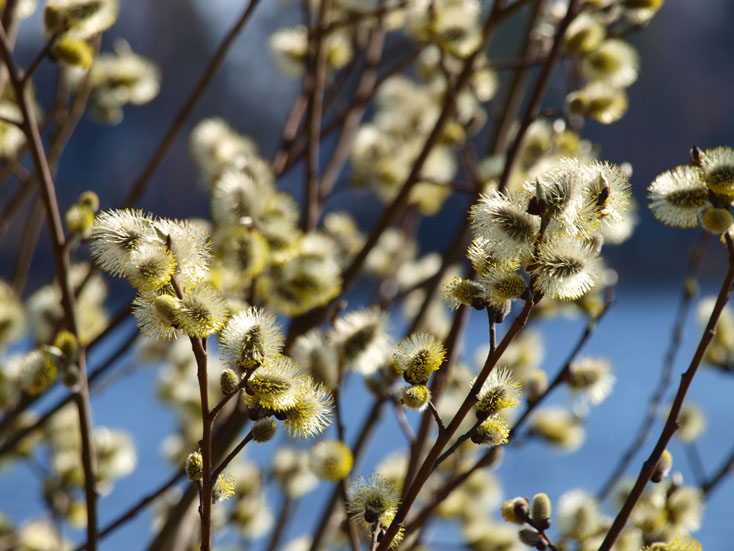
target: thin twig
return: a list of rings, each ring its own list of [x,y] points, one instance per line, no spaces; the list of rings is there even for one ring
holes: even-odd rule
[[[245,387],[250,376],[253,372],[251,369],[240,382],[237,389],[233,393],[227,394],[213,407],[209,413],[209,419],[213,422],[232,397],[238,395]]]
[[[43,202],[38,195],[34,201],[32,208],[25,225],[26,230],[23,235],[18,256],[15,267],[12,283],[13,289],[17,296],[22,296],[26,286],[34,256],[43,226],[46,213]]]
[[[328,34],[341,27],[363,23],[368,19],[372,18],[381,19],[392,11],[396,11],[404,8],[410,4],[410,0],[399,0],[393,4],[383,4],[368,10],[361,10],[351,9],[346,15],[327,24],[313,29],[312,35]]]
[[[277,178],[283,171],[287,162],[290,150],[296,137],[300,123],[306,111],[308,103],[309,91],[304,83],[302,90],[296,99],[292,107],[283,129],[280,145],[273,158],[272,165],[273,173]]]
[[[597,493],[597,499],[604,500],[609,493],[623,475],[636,453],[641,449],[657,417],[660,404],[671,381],[676,358],[683,339],[683,331],[690,307],[695,294],[691,290],[689,283],[698,277],[703,264],[707,247],[710,240],[710,234],[703,230],[699,239],[691,254],[688,270],[682,290],[672,331],[671,338],[663,363],[659,381],[648,403],[647,413],[630,445],[622,455],[609,477]]]
[[[612,295],[608,293],[603,310],[593,319],[588,322],[582,334],[566,360],[551,383],[541,396],[528,405],[523,413],[514,424],[508,438],[508,444],[513,441],[520,428],[527,420],[532,412],[564,378],[570,367],[614,301]],[[424,507],[406,529],[406,534],[420,528],[428,521],[435,510],[453,491],[459,487],[475,472],[494,462],[501,448],[498,446],[490,448],[470,469],[448,480],[430,503]]]
[[[371,540],[370,551],[376,551],[379,540],[378,538],[381,530],[381,524],[378,518],[378,520],[374,522],[371,532]]]
[[[215,482],[218,477],[235,458],[247,444],[252,440],[253,436],[252,431],[249,431],[248,433],[229,454],[225,458],[216,469],[212,472],[211,477],[212,482]]]
[[[367,257],[382,235],[398,218],[406,209],[412,188],[418,183],[420,174],[430,154],[443,135],[445,126],[453,115],[456,107],[456,95],[463,90],[468,83],[474,71],[474,62],[487,46],[495,28],[523,2],[518,2],[502,10],[493,7],[482,28],[480,45],[464,59],[462,68],[457,77],[453,88],[447,87],[444,101],[433,128],[425,139],[423,145],[397,195],[385,208],[369,234],[363,246],[342,273],[342,289],[347,290],[354,284],[360,275]],[[311,311],[308,315],[295,318],[289,328],[286,340],[286,347],[292,343],[295,337],[313,327],[323,320],[328,310],[327,306]],[[385,548],[381,542],[381,549]],[[572,0],[572,4],[578,0]]]
[[[684,444],[685,452],[695,481],[697,486],[703,486],[706,480],[705,470],[703,464],[699,451],[694,441]]]
[[[191,482],[177,504],[170,509],[162,526],[151,543],[144,547],[151,551],[169,551],[172,547],[172,542],[176,541],[176,536],[182,523],[187,519],[187,512],[193,502],[199,495],[198,486]],[[237,408],[232,411],[224,422],[216,428],[213,440],[213,463],[221,460],[229,450],[232,444],[239,436],[249,420],[243,409],[244,403],[240,401]]]
[[[527,420],[531,414],[546,397],[558,386],[565,381],[574,362],[600,322],[612,306],[614,299],[613,290],[608,288],[604,306],[600,313],[595,317],[590,319],[586,325],[579,339],[564,363],[551,382],[547,387],[539,396],[529,403],[523,412],[513,425],[509,440],[517,436],[519,429]]]
[[[13,409],[5,414],[0,421],[0,434],[6,431],[16,418],[41,397],[23,394]],[[98,336],[93,339],[87,347],[87,352],[90,352],[100,342],[126,319],[130,311],[131,304],[128,304],[118,311],[108,325]],[[129,339],[125,341],[111,357],[99,368],[91,372],[87,382],[91,385],[95,379],[105,372],[134,342],[138,334],[137,330]],[[10,440],[6,440],[0,450],[0,456],[11,449],[18,440],[15,436],[12,445]],[[68,395],[63,401],[56,405],[59,408],[72,400],[72,396]],[[45,415],[32,426],[35,427],[41,426],[40,420],[46,417]],[[52,414],[57,410],[53,409],[49,412]],[[29,433],[25,433],[21,438]]]
[[[65,252],[65,239],[53,179],[34,113],[28,81],[21,81],[12,56],[12,49],[4,26],[0,25],[0,51],[24,121],[24,130],[39,183],[40,194],[45,208],[52,242],[58,280],[61,288],[62,304],[67,328],[77,335],[77,325],[75,315],[75,298],[69,277],[70,267],[70,259]],[[81,457],[83,466],[85,495],[87,510],[87,529],[90,551],[97,551],[97,504],[96,481],[96,461],[92,431],[92,423],[85,360],[85,351],[81,348],[77,363],[80,376],[79,390],[74,394],[79,416],[81,443]]]
[[[372,31],[366,51],[365,66],[355,93],[355,100],[346,115],[341,135],[338,142],[331,155],[331,159],[324,172],[319,191],[319,207],[321,210],[324,199],[331,193],[348,158],[356,131],[364,115],[367,105],[365,98],[372,94],[377,85],[378,69],[384,47],[385,31],[380,25],[378,20],[378,26]]]
[[[467,323],[470,311],[468,307],[462,305],[456,312],[447,338],[445,342],[446,354],[442,365],[433,377],[430,389],[432,402],[437,403],[447,383],[450,372],[458,356],[461,338]],[[403,482],[403,493],[407,492],[414,478],[430,431],[431,417],[429,412],[424,412],[418,432],[415,443],[411,448],[408,464]],[[446,432],[445,425],[439,436]],[[431,297],[426,297],[427,302]]]
[[[439,435],[435,443],[429,452],[403,499],[394,518],[380,544],[379,551],[386,551],[403,523],[419,492],[433,471],[433,466],[447,443],[456,432],[468,413],[478,400],[478,393],[484,383],[509,345],[526,324],[529,316],[535,304],[532,297],[525,302],[523,310],[517,317],[509,328],[494,354],[489,355],[480,373],[477,377],[470,391],[444,433]]]
[[[29,85],[33,76],[43,60],[49,53],[55,41],[58,37],[60,33],[55,33],[47,39],[45,44],[41,51],[39,52],[23,75],[20,81],[21,85],[25,87]]]
[[[552,47],[544,63],[519,128],[511,145],[508,150],[502,174],[498,186],[498,191],[503,191],[509,181],[515,161],[518,155],[526,132],[531,123],[538,117],[542,107],[542,102],[554,71],[555,66],[561,55],[566,30],[578,13],[580,0],[570,0],[566,14],[557,27]]]
[[[73,400],[74,394],[75,393],[71,392],[59,400],[44,413],[32,424],[20,430],[10,437],[5,439],[0,447],[0,457],[10,452],[25,438],[32,433],[41,428],[47,423],[52,416]],[[108,359],[96,369],[91,371],[88,380],[89,388],[92,389],[96,386],[96,380],[109,370],[127,351],[137,339],[139,335],[137,328]],[[36,397],[24,397],[19,405],[10,413],[14,413],[18,410],[25,410],[35,401]],[[4,418],[2,422],[2,430],[6,430],[12,424]]]
[[[731,295],[734,282],[734,246],[731,236],[724,234],[729,258],[727,274],[718,295],[717,300],[696,351],[687,370],[681,377],[680,384],[663,429],[653,450],[643,466],[633,487],[600,547],[598,551],[609,551],[624,528],[635,505],[640,498],[655,469],[656,465],[678,427],[678,417],[689,388],[708,348],[713,339],[719,318]]]
[[[716,472],[700,486],[705,497],[707,498],[710,494],[730,473],[734,472],[734,447],[728,456]]]
[[[389,78],[406,70],[418,57],[426,44],[421,44],[398,62],[394,64],[378,77],[376,85],[370,93],[363,97],[355,98],[355,101],[334,117],[325,125],[321,131],[321,139],[323,140],[337,130],[342,128],[348,115],[352,109],[367,105],[375,95],[383,83]],[[280,172],[275,172],[276,175],[280,176],[292,168],[302,157],[305,153],[306,147],[304,140],[297,140],[293,145],[286,161]]]
[[[0,236],[4,234],[9,228],[13,218],[21,211],[26,202],[31,196],[36,189],[35,182],[27,177],[21,184],[16,193],[8,203],[0,216]]]
[[[530,75],[530,67],[522,67],[514,73],[507,97],[503,107],[500,112],[500,118],[488,149],[489,154],[502,154],[506,153],[516,116],[522,104],[524,87]],[[543,14],[543,7],[549,0],[534,0],[533,12],[529,18],[523,31],[523,40],[524,48],[521,54],[522,58],[529,58],[534,57],[538,54],[539,42],[533,38],[532,33]]]
[[[309,73],[309,78],[313,78],[313,82],[306,123],[308,138],[306,146],[307,151],[306,160],[306,188],[304,204],[303,229],[307,231],[315,229],[317,223],[319,211],[319,159],[321,128],[327,56],[327,51],[323,34],[319,33],[314,40],[311,58],[311,69]],[[331,0],[319,0],[318,21],[318,26],[322,27],[328,23]]]
[[[347,478],[340,480],[337,484],[340,496],[345,510],[344,513],[345,515],[348,538],[352,551],[360,551],[360,546],[359,535],[357,531],[357,528],[353,520],[346,510],[347,505],[349,501],[347,493]]]
[[[277,551],[281,539],[284,533],[293,503],[293,499],[286,493],[283,497],[283,501],[273,533],[270,542],[266,548],[270,551]]]
[[[477,419],[472,427],[459,437],[447,450],[447,451],[437,458],[433,466],[433,470],[437,469],[439,465],[455,452],[464,442],[470,438],[484,421],[484,419]]]

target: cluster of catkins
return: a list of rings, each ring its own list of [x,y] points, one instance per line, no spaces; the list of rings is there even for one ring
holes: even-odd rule
[[[361,237],[351,218],[340,213],[331,213],[324,218],[323,231],[303,232],[299,227],[299,208],[292,195],[275,190],[275,178],[269,163],[258,154],[256,145],[248,138],[239,134],[220,118],[202,120],[193,130],[190,140],[191,153],[202,174],[201,180],[210,192],[212,221],[211,236],[214,255],[211,276],[213,282],[228,296],[241,296],[246,292],[250,302],[256,296],[276,312],[291,316],[296,316],[328,302],[341,292],[341,270],[348,257],[361,247]]]
[[[567,54],[575,58],[579,77],[583,80],[583,85],[566,96],[566,106],[570,113],[605,124],[614,123],[623,117],[628,107],[627,88],[637,80],[639,73],[639,57],[634,47],[620,38],[614,37],[621,35],[617,31],[630,25],[637,26],[646,24],[663,4],[662,0],[641,1],[631,0],[619,2],[589,1],[595,8],[580,14],[572,21],[567,30],[564,42],[564,48]],[[558,9],[551,9],[550,19],[557,22],[565,13],[565,8],[557,3]]]
[[[733,238],[731,209],[734,198],[734,148],[724,146],[711,149],[701,150],[694,146],[691,152],[691,165],[680,166],[658,175],[648,188],[651,212],[659,221],[669,226],[688,228],[701,226],[716,234]]]
[[[457,278],[448,282],[444,290],[447,301],[455,308],[462,304],[479,308],[491,307],[500,320],[508,312],[511,301],[534,294],[560,300],[572,300],[581,297],[599,283],[603,275],[600,254],[604,239],[600,230],[603,224],[621,220],[630,203],[630,187],[626,175],[617,166],[596,161],[583,161],[573,158],[565,158],[516,191],[494,191],[484,195],[470,212],[475,236],[467,253],[477,274],[476,280]]]
[[[123,107],[127,104],[140,105],[148,103],[158,95],[160,84],[159,69],[149,60],[133,52],[128,44],[122,40],[117,43],[113,52],[104,52],[96,56],[92,38],[113,26],[117,19],[119,10],[119,0],[50,0],[45,4],[43,15],[45,34],[50,43],[49,55],[68,69],[69,80],[73,90],[78,90],[88,77],[90,111],[98,121],[110,124],[119,123],[123,117]],[[21,128],[9,121],[22,119],[21,112],[12,94],[4,94],[0,101],[0,114],[4,120],[0,121],[0,158],[14,158],[25,142],[25,136]],[[25,19],[34,14],[37,8],[37,0],[23,0],[16,3],[14,14],[20,19]],[[35,103],[35,107],[40,113],[41,107]]]
[[[119,210],[99,213],[90,232],[90,249],[97,264],[113,275],[126,277],[139,294],[133,303],[133,314],[142,333],[149,337],[170,339],[182,334],[192,338],[206,338],[218,332],[222,348],[233,361],[235,369],[225,369],[221,376],[222,391],[227,396],[245,387],[251,414],[257,417],[275,415],[284,420],[286,430],[294,437],[307,437],[321,432],[328,425],[332,399],[330,393],[289,358],[281,354],[283,337],[273,315],[261,308],[241,306],[239,302],[228,303],[222,292],[210,283],[210,247],[208,232],[199,225],[188,221],[157,219],[138,211]]]
[[[551,537],[551,501],[547,495],[542,493],[535,495],[532,501],[522,497],[507,500],[501,507],[502,516],[506,522],[524,527],[519,532],[519,538],[523,545],[517,549],[533,548],[543,551],[552,547],[563,551],[573,549],[592,551],[599,548],[611,525],[613,519],[602,513],[599,501],[583,489],[576,489],[567,492],[560,497],[553,529],[558,532],[558,537]],[[622,531],[614,547],[618,551],[676,551],[701,551],[701,545],[687,533],[700,527],[703,499],[700,491],[697,487],[682,486],[672,482],[659,485],[646,491],[633,512],[632,523]],[[477,545],[477,549],[495,549],[490,542],[498,540],[495,536],[487,535],[485,548]],[[620,506],[626,496],[622,490],[619,495]]]

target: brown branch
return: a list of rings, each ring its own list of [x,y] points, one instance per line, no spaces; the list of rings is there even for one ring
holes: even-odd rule
[[[190,340],[197,367],[197,377],[199,388],[201,410],[202,432],[202,438],[199,443],[202,460],[202,478],[200,482],[199,500],[200,500],[199,512],[201,524],[201,551],[211,551],[212,539],[212,522],[211,511],[213,500],[213,487],[216,479],[213,475],[213,462],[212,435],[213,421],[210,415],[208,377],[208,358],[205,338],[191,336]],[[182,289],[176,277],[171,275],[171,284],[178,298],[183,299]],[[237,453],[232,452],[218,469],[222,470]],[[166,239],[166,247],[171,250],[171,238],[169,234]],[[237,446],[240,450],[248,442],[244,441]]]
[[[529,403],[521,415],[514,424],[508,440],[511,441],[519,429],[543,400],[558,386],[565,381],[570,372],[570,368],[593,333],[598,325],[609,310],[613,303],[613,289],[608,289],[606,298],[603,310],[594,318],[590,319],[586,325],[582,334],[561,368],[543,393],[534,400]]]
[[[169,551],[172,547],[181,524],[187,517],[186,513],[199,494],[197,483],[190,483],[178,503],[170,509],[162,526],[152,542],[144,548],[153,551]],[[222,459],[248,422],[248,417],[239,407],[245,405],[239,401],[238,406],[216,430],[213,439],[213,463]]]
[[[704,486],[706,479],[705,471],[700,453],[696,445],[695,440],[684,444],[684,450],[695,481],[697,486]]]
[[[460,348],[460,341],[468,320],[470,309],[462,305],[455,313],[451,328],[445,342],[446,354],[443,363],[433,378],[430,389],[431,393],[431,399],[434,405],[438,402],[445,387],[452,367],[457,359]],[[415,476],[431,427],[431,412],[424,412],[418,432],[415,444],[411,447],[408,464],[403,483],[403,493],[407,492]],[[440,433],[446,433],[446,426]],[[429,295],[425,301],[431,300]]]
[[[201,483],[200,508],[201,530],[201,551],[210,551],[212,540],[212,523],[211,514],[213,489],[212,470],[212,423],[209,417],[209,407],[207,361],[207,354],[201,339],[197,337],[190,337],[192,348],[197,364],[197,376],[200,392],[202,431],[201,449],[203,477]]]
[[[361,98],[357,98],[351,105],[347,107],[327,123],[326,123],[321,131],[321,138],[322,140],[343,127],[347,116],[352,108],[366,106],[378,91],[381,84],[389,78],[407,69],[417,58],[425,46],[422,44],[411,52],[398,62],[393,65],[377,78],[377,82],[372,92]],[[294,143],[291,151],[280,172],[276,172],[277,177],[281,175],[292,168],[302,157],[306,149],[305,144],[302,140]]]
[[[518,434],[518,430],[527,420],[534,409],[547,397],[549,393],[563,381],[572,364],[614,301],[610,292],[606,299],[604,309],[593,319],[589,321],[574,348],[552,382],[540,397],[528,405],[523,413],[514,424],[508,439],[508,444]],[[475,472],[489,465],[493,464],[501,450],[500,446],[490,448],[470,469],[448,480],[430,503],[424,507],[406,529],[406,535],[423,526],[430,518],[435,510],[453,491],[459,487]]]
[[[155,490],[146,495],[102,529],[99,534],[100,539],[105,537],[133,518],[144,509],[153,503],[159,497],[185,476],[185,470],[181,468]],[[213,456],[222,455],[221,450],[223,449],[220,440],[227,441],[225,432],[228,431],[218,430],[213,440],[219,450]],[[85,543],[74,550],[76,551],[82,551],[87,548]],[[195,484],[191,484],[190,488],[196,488]]]
[[[41,63],[49,53],[53,45],[53,44],[60,34],[59,32],[55,33],[47,39],[45,44],[41,51],[39,52],[21,78],[20,83],[22,87],[26,87],[31,83],[31,79],[39,67]]]
[[[220,464],[211,474],[211,482],[215,483],[218,477],[226,468],[231,462],[252,439],[253,437],[252,431],[249,431],[248,433],[226,457]]]
[[[274,156],[272,164],[273,172],[276,178],[284,171],[289,155],[290,150],[296,137],[300,123],[306,111],[308,103],[309,91],[304,84],[303,88],[293,105],[285,124],[282,134],[280,145]]]
[[[381,19],[392,11],[396,11],[404,8],[410,5],[411,0],[399,0],[394,4],[383,4],[369,10],[358,10],[354,9],[349,11],[346,16],[342,17],[331,22],[313,29],[312,35],[317,36],[323,34],[327,34],[341,27],[364,23],[364,20],[370,18]]]
[[[260,0],[250,0],[243,13],[223,39],[191,94],[178,112],[161,143],[133,185],[124,203],[128,207],[135,205],[142,196],[148,183],[165,158],[184,125],[224,62],[231,45],[245,26]]]
[[[283,501],[271,539],[266,549],[273,551],[277,551],[281,539],[284,533],[292,508],[293,500],[289,495],[285,494],[283,497]]]
[[[311,58],[311,69],[309,73],[313,81],[306,122],[308,138],[306,145],[306,188],[304,204],[303,228],[306,232],[315,229],[317,223],[319,211],[319,171],[320,131],[323,112],[323,99],[326,72],[327,52],[324,42],[325,35],[319,33],[315,38]],[[331,0],[319,0],[318,26],[322,27],[328,23]]]
[[[237,390],[229,394],[227,394],[213,407],[209,413],[209,419],[213,422],[232,397],[238,395],[242,389],[244,389],[250,376],[254,371],[248,371],[246,375],[240,382]]]
[[[664,427],[656,444],[649,457],[645,462],[632,489],[600,547],[598,551],[609,551],[614,544],[627,522],[635,505],[640,498],[655,469],[656,464],[678,427],[678,417],[688,390],[710,344],[713,339],[719,318],[730,297],[734,283],[734,246],[731,236],[724,234],[729,258],[727,274],[718,295],[716,303],[692,360],[687,370],[682,376],[674,401]]]
[[[623,475],[635,455],[642,447],[647,438],[657,416],[663,398],[672,378],[676,358],[683,340],[683,331],[694,295],[690,290],[688,282],[698,277],[702,267],[710,237],[708,232],[702,231],[699,240],[692,252],[686,277],[681,293],[675,320],[672,330],[671,339],[663,363],[659,381],[648,403],[646,415],[630,445],[621,457],[611,474],[597,493],[597,499],[604,500]]]
[[[6,431],[17,417],[39,399],[42,395],[29,395],[23,394],[15,407],[4,415],[0,421],[0,434]],[[130,303],[118,311],[105,329],[96,337],[90,343],[86,348],[87,353],[94,348],[121,323],[126,319],[130,311]],[[90,373],[88,380],[90,386],[95,379],[106,371],[134,342],[137,336],[136,330],[131,337],[113,354],[111,358],[100,367]],[[23,430],[24,434],[15,436],[10,440],[6,440],[0,448],[0,456],[9,451],[17,444],[18,440],[28,434],[26,430],[31,431],[45,423],[46,414],[30,427]],[[71,393],[56,405],[56,409],[52,408],[48,413],[53,413],[72,399]],[[43,424],[40,420],[44,419]]]
[[[313,80],[304,79],[302,90],[295,100],[283,129],[280,144],[273,158],[272,167],[276,180],[288,168],[292,167],[294,150],[297,146],[303,154],[304,147],[302,142],[296,140],[297,136],[301,141],[304,137],[298,135],[299,128],[305,114],[310,94],[309,86]],[[337,102],[351,77],[357,70],[359,64],[355,61],[351,63],[344,70],[340,71],[334,82],[330,84],[325,93],[324,106],[325,113],[331,110]],[[321,139],[325,138],[325,134],[322,130]]]
[[[501,117],[487,152],[494,154],[502,154],[506,152],[509,142],[512,127],[522,103],[524,87],[530,75],[530,67],[523,67],[514,74],[508,95],[501,113]],[[522,58],[528,58],[535,57],[538,53],[538,41],[532,38],[532,32],[542,15],[544,5],[549,0],[534,0],[533,14],[528,19],[523,33],[524,41],[524,49],[522,53]]]
[[[480,44],[475,50],[464,59],[463,66],[452,88],[447,86],[445,97],[440,112],[434,125],[412,165],[411,169],[398,194],[385,208],[366,240],[362,248],[354,257],[342,274],[342,289],[347,290],[355,283],[361,272],[367,257],[382,235],[398,218],[406,209],[411,191],[418,181],[424,165],[433,149],[439,142],[443,134],[444,128],[453,114],[456,106],[456,95],[464,89],[473,74],[475,61],[488,44],[495,28],[525,1],[520,1],[503,9],[499,9],[495,6],[483,25]],[[305,315],[294,319],[289,328],[286,340],[286,347],[292,343],[295,337],[313,327],[323,320],[328,310],[328,305],[312,311]],[[572,4],[578,0],[572,0]]]
[[[446,431],[446,428],[442,418],[441,417],[439,412],[431,399],[428,402],[428,409],[433,417],[435,421],[440,432]]]
[[[477,419],[471,428],[463,434],[441,455],[436,459],[431,470],[436,470],[438,466],[454,453],[463,443],[471,437],[483,422],[485,419]]]
[[[406,536],[421,528],[431,517],[438,506],[457,488],[464,484],[474,472],[493,464],[499,456],[501,452],[501,447],[493,447],[484,455],[469,469],[463,473],[452,478],[437,491],[431,502],[422,509],[415,518],[406,526]]]
[[[347,487],[347,478],[340,480],[337,484],[338,491],[345,509],[346,525],[348,538],[352,551],[360,551],[360,546],[359,535],[357,531],[357,528],[351,517],[346,510],[348,502]]]
[[[112,318],[103,331],[93,338],[87,346],[87,350],[90,351],[95,348],[108,336],[113,333],[115,329],[121,325],[130,316],[132,309],[132,302],[125,302],[115,313]]]
[[[24,121],[24,130],[39,183],[40,195],[46,211],[49,230],[52,242],[57,274],[62,295],[62,303],[66,325],[69,330],[77,335],[77,327],[74,308],[74,293],[69,279],[70,261],[65,248],[65,239],[53,179],[33,110],[29,81],[21,81],[12,56],[12,49],[4,26],[0,25],[0,51]],[[93,441],[91,413],[85,363],[85,353],[83,349],[79,353],[78,366],[80,377],[79,389],[74,396],[79,415],[81,442],[81,454],[84,476],[84,484],[87,509],[87,530],[90,551],[97,551],[97,495],[95,485],[96,460]]]

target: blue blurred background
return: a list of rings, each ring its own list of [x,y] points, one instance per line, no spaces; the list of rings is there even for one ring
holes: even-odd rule
[[[693,231],[669,229],[655,222],[645,207],[645,189],[656,174],[687,161],[689,146],[734,145],[734,3],[730,0],[669,0],[649,27],[629,38],[641,53],[642,74],[630,90],[630,110],[621,121],[609,127],[589,123],[584,134],[601,146],[602,159],[633,164],[632,186],[640,204],[641,224],[630,242],[604,252],[620,275],[616,304],[586,348],[589,354],[610,356],[615,366],[618,383],[611,397],[591,413],[585,445],[575,454],[548,453],[534,443],[508,451],[500,470],[507,497],[546,491],[553,499],[574,486],[596,490],[635,431],[659,372],[673,320],[679,288],[696,235]],[[119,22],[104,36],[103,49],[110,49],[117,39],[125,38],[134,50],[158,62],[163,77],[160,97],[147,106],[126,109],[123,124],[106,128],[85,117],[63,156],[57,177],[61,207],[71,205],[84,189],[99,191],[103,208],[118,206],[209,59],[218,42],[244,4],[234,0],[123,1]],[[271,157],[278,144],[281,130],[300,85],[277,74],[267,48],[268,35],[276,28],[299,22],[299,5],[263,2],[243,35],[237,41],[223,69],[190,120],[187,129],[203,117],[222,116],[243,133],[254,137],[265,157]],[[122,380],[115,390],[94,397],[94,423],[127,430],[137,438],[139,469],[116,485],[113,493],[102,501],[103,522],[121,511],[171,472],[159,449],[160,440],[176,428],[173,416],[154,401],[155,372],[143,369]],[[188,155],[185,131],[152,181],[140,205],[165,217],[208,216],[208,201],[197,184],[197,172]],[[734,443],[734,379],[705,369],[697,378],[689,394],[709,415],[709,428],[700,445],[706,468],[711,473]],[[708,551],[729,550],[734,537],[734,482],[729,478],[708,501],[703,528],[697,535]],[[38,494],[28,473],[21,467],[0,476],[0,509],[19,520],[39,510]],[[548,346],[544,368],[554,374],[582,330],[581,321],[556,321],[542,326]],[[425,251],[442,248],[463,214],[463,201],[449,202],[438,217],[422,225],[421,244]],[[138,549],[149,530],[151,516],[143,515],[103,543],[104,550]],[[0,275],[7,279],[12,273],[26,213],[0,239]],[[22,24],[18,52],[22,63],[34,58],[42,39],[42,23],[36,16]],[[43,234],[26,293],[47,282],[52,269],[48,237]],[[712,290],[723,275],[723,251],[713,248],[704,267],[704,288]],[[359,198],[361,228],[367,229],[380,204],[355,193],[343,194],[347,202]],[[512,28],[493,43],[490,58],[510,59],[516,47]],[[486,339],[485,320],[477,318],[471,322],[466,349],[472,351]],[[51,65],[42,66],[37,93],[42,102],[53,94]],[[683,369],[695,346],[697,327],[689,323],[677,373]],[[390,415],[375,442],[402,442],[403,437]],[[356,390],[347,415],[362,416],[369,403],[360,390]],[[374,446],[361,469],[365,472],[383,457],[386,445]],[[322,505],[324,490],[311,494],[301,506],[302,513]],[[301,179],[297,171],[279,185],[298,195]],[[289,536],[299,535],[311,526],[305,514],[292,524]],[[681,449],[672,449],[686,481],[693,481]],[[550,91],[548,105],[559,105],[563,92],[560,85]],[[3,202],[10,197],[17,183],[10,183],[1,192]],[[651,446],[649,442],[633,465],[636,470]],[[449,533],[435,535],[435,542],[450,539]],[[553,401],[568,399],[559,391]]]

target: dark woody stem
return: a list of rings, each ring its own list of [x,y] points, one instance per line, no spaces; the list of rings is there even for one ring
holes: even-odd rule
[[[636,504],[653,474],[656,465],[678,427],[678,417],[687,393],[708,348],[714,337],[718,321],[731,295],[734,282],[734,244],[730,235],[724,234],[729,258],[727,274],[723,282],[707,325],[695,353],[687,370],[681,377],[679,386],[664,427],[652,452],[644,464],[632,489],[600,547],[598,551],[609,551],[614,544],[624,528]]]

